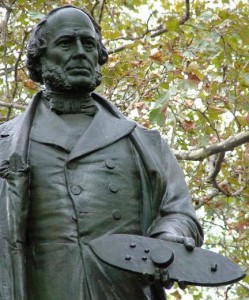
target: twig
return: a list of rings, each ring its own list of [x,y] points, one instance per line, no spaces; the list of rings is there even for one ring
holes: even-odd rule
[[[0,101],[0,107],[12,108],[16,109],[25,110],[26,108],[26,106],[24,105],[17,104],[4,102]]]
[[[145,36],[152,32],[155,32],[150,35],[150,38],[153,38],[163,34],[164,33],[168,31],[168,29],[166,28],[162,28],[160,25],[158,28],[154,29],[148,29],[148,24],[147,25],[147,30],[141,35],[136,37],[124,38],[118,38],[121,39],[126,39],[130,41],[134,41],[143,39]],[[183,25],[190,17],[190,2],[189,0],[185,0],[186,12],[179,22],[179,25]],[[119,52],[125,50],[128,46],[132,44],[132,42],[112,50],[108,50],[108,53],[111,54]],[[151,17],[150,15],[149,19]],[[148,23],[148,21],[146,22]]]
[[[195,210],[197,210],[203,206],[211,201],[211,200],[219,195],[220,195],[219,191],[215,190],[213,192],[201,199],[196,199],[198,200],[193,199],[193,202],[198,202],[196,201],[200,202],[198,204],[194,206]]]
[[[108,50],[108,54],[112,54],[125,50],[127,47],[128,46],[132,44],[133,43],[129,43],[129,44],[124,45],[118,48],[112,50]]]
[[[229,285],[226,289],[225,294],[225,300],[228,300],[229,298],[229,292],[232,288],[232,284],[230,287]]]
[[[181,25],[185,24],[188,19],[190,19],[190,2],[189,0],[185,0],[186,12],[183,18],[179,21],[179,25]],[[156,37],[168,31],[168,29],[167,28],[163,28],[159,30],[158,31],[151,35],[151,39],[152,38]]]
[[[221,193],[228,197],[231,196],[230,190],[229,192],[227,189],[223,188],[225,186],[226,188],[227,184],[227,182],[225,179],[222,183],[218,184],[219,183],[215,180],[213,180],[213,186]]]
[[[226,152],[223,152],[219,153],[219,154],[215,156],[215,159],[213,164],[213,168],[211,170],[210,168],[210,173],[208,179],[207,177],[207,182],[214,182],[221,168],[222,162],[224,161],[225,153]]]
[[[249,285],[248,284],[243,282],[244,283],[241,282],[239,282],[237,283],[249,292]]]
[[[2,36],[4,51],[3,55],[4,67],[4,73],[6,89],[6,94],[7,98],[11,98],[10,95],[10,91],[8,79],[8,71],[7,64],[5,60],[7,55],[7,45],[6,47],[7,41],[7,32],[8,34],[7,26],[10,16],[11,11],[11,7],[8,6],[8,9],[6,4],[4,2],[6,10],[5,18],[3,22],[3,32]],[[11,112],[11,108],[9,108],[7,116],[7,121]]]
[[[17,59],[15,63],[14,69],[15,85],[14,90],[12,94],[12,99],[14,99],[15,98],[18,86],[18,66],[20,62],[23,52],[25,45],[25,43],[28,37],[29,33],[30,32],[25,31],[24,34],[24,35],[20,51],[18,55]]]
[[[104,9],[106,0],[102,0],[102,2],[99,16],[98,21],[99,25],[100,24],[102,20],[103,14]]]
[[[93,17],[94,17],[94,11],[95,9],[98,5],[100,1],[98,0],[96,0],[90,12]]]

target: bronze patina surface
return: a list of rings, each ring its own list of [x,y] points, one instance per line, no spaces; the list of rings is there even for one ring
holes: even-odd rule
[[[128,300],[165,299],[163,286],[169,286],[163,275],[155,276],[156,284],[149,281],[144,276],[114,267],[104,262],[96,256],[89,245],[94,239],[115,233],[150,237],[184,244],[187,250],[202,245],[203,234],[191,202],[191,198],[179,166],[167,143],[161,138],[159,132],[147,130],[133,121],[128,121],[115,106],[93,91],[101,82],[101,66],[108,61],[107,51],[102,43],[100,27],[87,12],[69,5],[52,11],[35,28],[28,43],[27,64],[31,79],[42,84],[44,88],[30,102],[25,112],[14,119],[0,126],[0,267],[0,299],[9,300]]]

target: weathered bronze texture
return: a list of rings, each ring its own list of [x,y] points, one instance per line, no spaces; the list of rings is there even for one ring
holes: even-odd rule
[[[172,285],[167,272],[158,270],[159,281],[152,283],[140,274],[128,272],[105,263],[95,255],[89,243],[95,239],[113,234],[125,234],[150,237],[183,244],[191,252],[195,246],[201,246],[203,238],[202,230],[196,216],[186,184],[178,164],[168,145],[160,136],[159,132],[149,130],[125,118],[114,105],[93,91],[101,82],[101,66],[108,61],[107,51],[102,43],[100,27],[88,13],[70,5],[51,11],[33,30],[28,46],[27,65],[32,80],[41,83],[44,87],[30,102],[25,112],[12,120],[0,126],[0,299],[9,300],[90,300],[165,299],[163,287]],[[151,260],[149,244],[142,253],[141,262],[146,264]],[[128,251],[123,258],[124,263],[132,263],[132,255]],[[213,274],[220,271],[219,263],[210,267]],[[129,250],[136,249],[136,243],[130,243]],[[171,254],[167,264],[173,259]]]
[[[159,267],[161,271],[167,271],[168,280],[179,282],[181,286],[185,285],[210,286],[218,286],[230,284],[241,280],[245,275],[241,268],[237,264],[233,263],[230,259],[219,254],[206,250],[200,248],[196,248],[190,251],[184,246],[179,243],[168,242],[157,239],[153,239],[146,237],[137,236],[122,234],[113,234],[98,238],[90,242],[90,246],[96,255],[101,259],[107,263],[120,268],[145,275],[145,274],[153,276]],[[132,247],[129,245],[136,245],[136,247]],[[128,262],[125,261],[128,256]]]

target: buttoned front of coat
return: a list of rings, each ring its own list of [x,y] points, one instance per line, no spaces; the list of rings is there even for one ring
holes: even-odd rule
[[[104,234],[119,233],[128,233],[141,235],[140,213],[141,205],[141,195],[139,174],[132,150],[132,145],[129,139],[124,137],[116,142],[83,157],[74,160],[73,170],[69,162],[66,174],[68,189],[73,202],[78,223],[79,234],[82,241],[87,242]]]
[[[140,177],[133,146],[128,136],[128,129],[133,130],[135,125],[127,127],[123,138],[119,133],[117,140],[111,139],[111,144],[108,140],[109,136],[101,128],[101,132],[105,137],[105,147],[102,142],[100,148],[94,144],[95,149],[82,155],[77,151],[77,156],[73,159],[69,159],[76,147],[84,149],[87,147],[87,141],[82,141],[85,135],[91,135],[92,128],[100,127],[103,121],[110,122],[111,116],[101,107],[91,123],[75,146],[69,151],[70,144],[66,143],[68,131],[66,125],[60,117],[50,111],[41,103],[37,110],[30,136],[29,163],[31,170],[31,181],[28,231],[29,249],[28,266],[29,264],[30,299],[44,299],[48,300],[73,298],[81,300],[94,299],[107,299],[126,299],[129,295],[133,298],[144,300],[149,292],[148,286],[137,282],[139,277],[104,266],[92,253],[87,247],[87,243],[93,239],[106,234],[117,233],[125,233],[141,235],[141,194]],[[94,277],[101,277],[101,285],[103,289],[96,290],[89,279],[89,272],[83,271],[90,267]],[[112,285],[114,281],[119,287],[119,292],[113,288],[111,292],[108,287]],[[64,132],[65,136],[60,139],[60,132]],[[66,283],[64,278],[71,278],[70,282]],[[134,291],[126,290],[127,285]],[[112,130],[113,134],[117,134],[118,130]],[[52,126],[56,123],[60,126]],[[66,141],[63,145],[61,141]]]
[[[90,159],[92,152],[101,151],[127,136],[130,140],[139,174],[141,198],[140,221],[142,235],[155,235],[161,232],[172,230],[177,234],[192,237],[196,240],[197,244],[201,244],[202,232],[195,215],[183,177],[178,165],[168,146],[160,137],[158,132],[146,130],[125,119],[119,111],[104,99],[94,94],[94,98],[107,112],[108,118],[97,127],[87,130],[73,150],[69,153],[66,140],[62,138],[57,146],[68,151],[65,174],[69,185],[71,179],[74,187],[71,192],[84,194],[84,187],[78,186],[77,178],[70,178],[71,168],[80,166],[79,170],[83,171],[85,159]],[[4,177],[5,172],[0,180],[2,224],[7,228],[0,232],[1,243],[6,243],[7,247],[1,249],[0,261],[1,267],[1,276],[5,278],[0,287],[0,295],[7,300],[27,300],[25,272],[22,247],[26,242],[23,234],[26,230],[27,210],[29,206],[28,189],[29,189],[28,176],[26,176],[25,186],[20,183],[21,178],[18,174],[13,182],[10,177]],[[29,138],[29,133],[37,103],[41,100],[39,93],[33,100],[25,113],[16,119],[1,126],[0,131],[0,148],[1,160],[8,161],[14,153],[18,153],[23,161],[27,163],[27,146]],[[87,286],[96,280],[96,268],[100,271],[97,279],[99,283],[102,295],[109,294],[110,298],[95,294],[90,298],[84,295],[85,299],[129,299],[129,294],[120,295],[118,291],[123,277],[123,273],[119,274],[113,278],[109,277],[113,268],[109,271],[102,272],[103,267],[90,253],[85,245],[86,251],[79,253],[73,249],[67,249],[75,258],[74,265],[76,270],[77,260],[87,261],[85,272],[88,274]],[[19,204],[12,212],[13,217],[19,216],[20,222],[16,223],[6,223],[5,221],[9,213],[10,202],[17,196]],[[122,209],[113,206],[112,211],[114,225],[122,220]],[[117,184],[111,185],[112,192],[109,188],[110,179],[107,175],[108,180],[102,185],[108,186],[108,193],[113,196],[117,193]],[[46,139],[49,144],[55,144],[55,136],[49,134]],[[112,157],[108,157],[107,165],[113,166],[114,161]],[[141,299],[152,299],[150,295],[146,292]],[[145,292],[148,287],[139,282]],[[50,257],[50,263],[56,258],[55,254]],[[39,131],[35,141],[39,143]],[[6,259],[2,260],[1,257],[9,258],[6,264]],[[127,278],[134,279],[127,273]],[[62,261],[64,256],[60,252]],[[54,127],[60,125],[54,123]],[[17,256],[21,258],[16,260]]]
[[[119,233],[141,234],[140,218],[141,214],[141,194],[140,177],[133,146],[127,135],[128,130],[133,130],[134,126],[126,128],[126,132],[124,136],[113,142],[109,143],[107,134],[105,141],[106,145],[99,148],[94,144],[95,150],[82,155],[77,151],[77,157],[72,160],[70,157],[76,147],[85,149],[89,143],[83,139],[85,135],[91,135],[92,128],[100,127],[104,119],[111,119],[107,112],[100,109],[83,135],[69,153],[70,143],[62,145],[61,140],[70,139],[66,125],[56,114],[51,112],[43,106],[38,108],[33,127],[30,134],[29,163],[31,170],[31,188],[29,236],[31,241],[45,242],[70,240],[69,236],[76,237],[76,231],[72,223],[72,219],[77,222],[77,231],[81,240],[85,242],[104,234]],[[64,132],[65,138],[60,138],[60,132]],[[52,126],[58,122],[59,126]]]

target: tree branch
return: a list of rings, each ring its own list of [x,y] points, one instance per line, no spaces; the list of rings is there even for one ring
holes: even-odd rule
[[[6,60],[7,56],[7,53],[8,49],[6,45],[7,44],[8,28],[8,24],[11,12],[11,7],[7,6],[8,5],[4,3],[6,10],[5,17],[3,23],[3,29],[2,38],[3,46],[4,48],[2,61],[4,65],[4,74],[6,89],[6,98],[11,98],[10,94],[10,90],[8,78],[8,69]],[[9,107],[7,115],[9,116],[11,111],[11,107],[10,109]]]
[[[109,55],[112,54],[125,50],[127,47],[128,46],[132,44],[133,43],[129,43],[127,44],[112,50],[108,50],[108,53]]]
[[[194,205],[195,210],[197,210],[206,204],[207,204],[214,198],[219,195],[220,195],[220,192],[218,190],[214,190],[214,191],[206,196],[201,198],[202,199],[193,199],[193,202],[195,203],[195,207]]]
[[[215,181],[216,178],[220,171],[222,163],[223,163],[225,155],[225,152],[220,152],[218,155],[210,156],[210,160],[212,158],[210,166],[209,175],[207,179],[207,182],[211,182]],[[213,160],[214,158],[214,162]]]
[[[107,0],[102,0],[102,2],[99,16],[98,21],[99,25],[101,23],[103,15],[105,5],[106,1]]]
[[[26,107],[25,105],[21,105],[17,104],[4,102],[0,101],[0,107],[12,108],[17,109],[23,110],[27,108]]]
[[[149,30],[147,27],[147,29],[143,34],[137,37],[124,38],[127,40],[133,41],[140,40],[150,33],[153,32],[155,32],[150,35],[150,38],[153,38],[163,34],[164,33],[168,31],[168,29],[166,28],[161,28],[161,26],[160,25],[157,29],[153,29]],[[185,14],[179,21],[179,25],[183,25],[190,17],[190,2],[189,0],[185,0],[186,13]],[[125,50],[128,46],[132,44],[132,42],[117,48],[113,50],[108,50],[108,54],[111,54],[119,52]]]
[[[249,292],[249,285],[248,284],[244,282],[242,283],[243,282],[238,282],[239,286],[240,285]]]
[[[14,70],[15,83],[15,87],[13,92],[12,95],[12,99],[14,99],[15,98],[18,87],[18,70],[19,64],[21,60],[22,55],[25,48],[25,43],[27,39],[30,32],[29,31],[25,31],[24,34],[23,40],[21,46],[21,48],[18,55],[17,59],[15,63]]]
[[[93,7],[92,7],[90,12],[93,17],[95,17],[94,12],[95,9],[98,5],[100,1],[96,0],[94,4],[93,3]]]
[[[7,10],[11,10],[11,4],[8,4],[6,1],[2,0],[1,2],[1,6]]]
[[[189,0],[185,0],[186,12],[184,16],[179,22],[179,25],[183,25],[190,17],[190,2]],[[156,37],[168,31],[168,29],[167,28],[163,28],[159,30],[151,35],[151,39],[152,38]]]
[[[217,143],[206,147],[194,150],[185,151],[179,150],[174,150],[174,153],[179,160],[183,160],[200,161],[212,155],[219,153],[233,150],[236,147],[246,143],[249,142],[249,130],[245,131],[237,134],[222,142]]]

